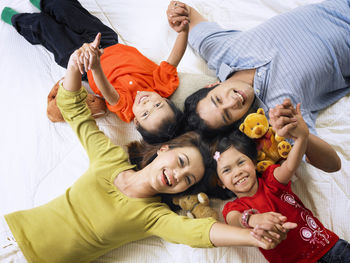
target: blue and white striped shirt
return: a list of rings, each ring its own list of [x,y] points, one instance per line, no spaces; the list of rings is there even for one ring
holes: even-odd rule
[[[211,22],[203,22],[195,26],[190,33],[189,42],[193,49],[201,55],[208,63],[209,68],[216,70],[217,75],[222,82],[234,72],[242,70],[256,68],[254,79],[254,90],[257,98],[259,98],[265,111],[283,102],[284,98],[290,98],[294,105],[301,102],[302,114],[312,133],[316,133],[315,128],[315,121],[318,111],[333,103],[350,92],[349,84],[350,80],[350,0],[328,0],[321,3],[299,7],[291,11],[275,17],[250,30],[242,32],[234,30],[225,30],[215,23]]]

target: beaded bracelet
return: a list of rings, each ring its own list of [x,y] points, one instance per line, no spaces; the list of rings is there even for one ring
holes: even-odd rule
[[[254,209],[247,209],[249,210],[245,210],[242,214],[241,218],[241,222],[242,226],[244,226],[246,228],[250,228],[249,224],[248,223],[250,216],[254,214],[258,214],[259,212],[258,210]]]

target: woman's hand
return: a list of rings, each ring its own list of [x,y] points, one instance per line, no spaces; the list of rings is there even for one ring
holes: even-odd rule
[[[251,233],[251,234],[255,239],[257,243],[257,246],[267,250],[275,248],[279,243],[286,239],[288,231],[297,227],[296,223],[287,222],[282,225],[276,224],[272,226],[273,225],[267,224],[260,224],[255,226]]]
[[[98,48],[100,44],[101,36],[99,32],[92,43],[84,43],[79,49],[74,52],[71,56],[72,61],[79,70],[81,74],[90,70],[93,70],[100,66],[100,57],[103,53],[103,50]]]
[[[167,14],[168,22],[171,28],[175,30],[175,31],[179,33],[185,30],[188,30],[188,25],[190,21],[189,18],[189,9],[184,3],[177,1],[171,1],[169,5],[168,4]]]

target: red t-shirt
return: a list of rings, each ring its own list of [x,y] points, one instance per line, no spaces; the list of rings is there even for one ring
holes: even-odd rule
[[[139,52],[136,48],[121,44],[117,44],[104,49],[104,54],[101,56],[100,61],[103,71],[109,81],[117,91],[120,97],[116,105],[111,105],[106,102],[108,109],[118,115],[120,119],[126,122],[130,122],[134,117],[132,110],[132,108],[137,91],[152,91],[156,92],[163,97],[169,97],[175,91],[179,84],[179,81],[176,68],[168,63],[164,61],[157,65]],[[97,94],[102,96],[94,81],[91,70],[87,74],[90,87]]]
[[[280,213],[287,217],[287,221],[298,223],[298,228],[288,231],[287,239],[281,242],[275,249],[269,250],[260,249],[265,258],[270,262],[292,263],[301,262],[306,263],[315,262],[330,250],[339,239],[337,235],[331,231],[325,228],[317,218],[313,216],[312,212],[306,208],[298,197],[291,191],[291,181],[286,185],[282,184],[276,180],[273,174],[274,169],[280,165],[270,165],[258,180],[259,184],[257,193],[254,196],[238,198],[235,200],[226,204],[222,212],[225,219],[228,213],[233,210],[241,212],[252,208],[256,209],[261,213],[269,212],[271,211]]]

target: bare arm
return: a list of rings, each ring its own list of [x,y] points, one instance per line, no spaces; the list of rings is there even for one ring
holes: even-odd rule
[[[100,62],[96,67],[92,69],[92,72],[94,80],[98,88],[105,99],[110,105],[114,105],[118,102],[119,98],[119,94],[108,80],[104,73],[100,64]]]
[[[280,183],[287,184],[296,171],[302,160],[302,158],[306,151],[309,134],[308,128],[302,117],[300,110],[300,104],[298,104],[296,110],[296,114],[295,116],[297,120],[297,126],[289,132],[295,138],[295,142],[285,162],[282,163],[282,165],[274,170],[274,176]]]
[[[335,150],[326,142],[322,139],[315,135],[309,134],[306,152],[305,152],[307,161],[313,166],[326,172],[335,172],[341,169],[341,161]],[[296,121],[294,117],[295,111],[293,105],[289,99],[285,99],[282,105],[278,105],[273,109],[269,111],[270,122],[275,131],[281,136],[285,137],[290,138],[289,129],[294,129],[293,122]]]
[[[341,169],[341,160],[335,150],[326,142],[322,139],[317,136],[310,133],[308,139],[307,147],[306,152],[306,157],[307,162],[311,164],[317,168],[322,170],[326,172],[335,172]]]
[[[277,242],[281,240],[285,235],[287,231],[281,226],[286,222],[287,218],[280,213],[272,212],[268,212],[264,213],[259,213],[251,215],[248,220],[248,225],[252,228],[261,229],[266,230],[259,236],[255,236],[259,240],[263,238],[270,240],[271,243],[273,239]],[[237,226],[238,227],[245,228],[241,220],[243,214],[238,211],[233,210],[228,213],[226,217],[226,220],[229,225]]]
[[[246,229],[239,227],[221,223],[215,223],[210,230],[210,239],[214,246],[218,247],[223,246],[251,246],[260,247],[264,249],[272,249],[276,247],[280,242],[286,238],[286,234],[290,229],[294,229],[297,225],[295,223],[291,223],[287,222],[282,226],[285,232],[279,231],[279,238],[271,238],[267,237],[266,229],[270,227],[263,225],[254,229]],[[277,232],[273,230],[275,233]]]
[[[175,67],[177,67],[185,52],[187,46],[188,34],[188,27],[187,25],[187,29],[185,29],[179,33],[176,40],[172,50],[167,60],[167,62]]]

